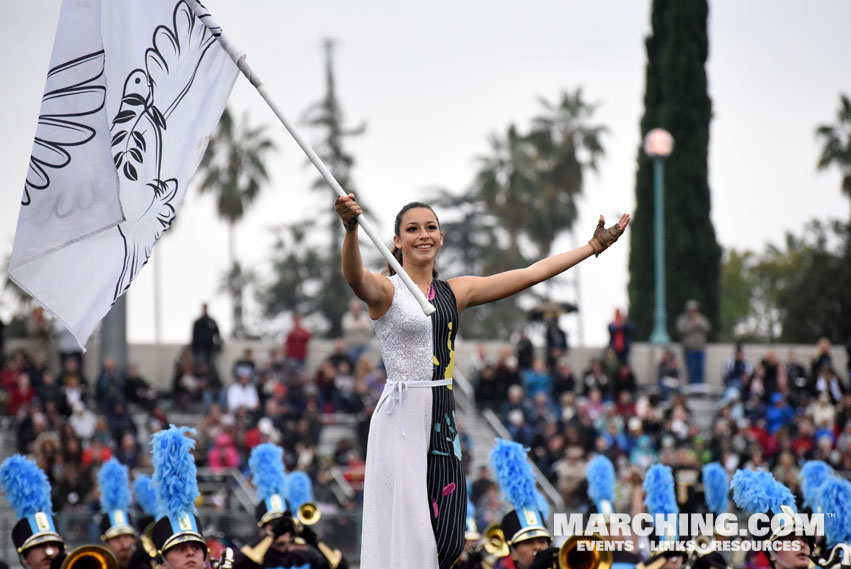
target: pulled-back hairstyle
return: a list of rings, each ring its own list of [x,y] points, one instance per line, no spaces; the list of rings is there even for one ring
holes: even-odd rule
[[[436,213],[431,206],[425,203],[416,201],[409,203],[402,207],[395,217],[394,226],[394,232],[395,236],[400,237],[401,225],[402,218],[407,211],[418,208],[424,208],[429,210],[434,214],[440,227],[440,223]],[[403,261],[402,251],[394,244],[390,251],[401,266]],[[396,274],[395,270],[388,263],[385,269],[384,273],[390,276]],[[437,277],[438,273],[436,268],[433,268],[433,277]]]

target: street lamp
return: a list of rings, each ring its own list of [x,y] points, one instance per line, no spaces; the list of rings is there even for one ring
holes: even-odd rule
[[[664,345],[671,343],[666,327],[665,286],[664,227],[664,199],[663,192],[664,182],[663,178],[664,170],[663,166],[664,160],[672,153],[674,140],[669,132],[660,128],[655,128],[646,134],[644,140],[644,151],[654,161],[654,207],[655,229],[655,297],[654,327],[650,340],[651,344]]]

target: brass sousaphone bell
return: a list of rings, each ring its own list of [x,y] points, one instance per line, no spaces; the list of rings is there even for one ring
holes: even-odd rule
[[[63,561],[60,569],[118,569],[118,563],[111,551],[104,547],[99,545],[85,545],[77,548],[70,552]]]
[[[558,553],[557,562],[553,564],[553,569],[611,569],[613,559],[612,552],[604,548],[605,541],[597,535],[572,535],[561,546]],[[584,544],[583,548],[578,547],[580,543]]]

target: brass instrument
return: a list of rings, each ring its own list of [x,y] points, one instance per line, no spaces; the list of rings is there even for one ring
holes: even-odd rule
[[[488,555],[497,558],[501,558],[509,555],[509,548],[499,523],[492,523],[485,529],[483,542],[479,547],[483,548]]]
[[[232,548],[228,547],[222,552],[222,556],[218,559],[211,560],[211,565],[212,569],[232,569],[234,558],[233,552]]]
[[[691,551],[690,551],[683,566],[684,569],[689,569],[694,566],[698,559],[706,555],[715,551],[716,547],[715,539],[713,535],[700,535],[694,538],[695,548]]]
[[[827,559],[819,562],[819,566],[831,569],[843,569],[851,566],[851,545],[843,543],[839,543],[833,547]]]
[[[596,535],[575,535],[568,538],[559,549],[557,560],[553,565],[552,569],[611,569],[613,558],[612,552],[600,547],[604,540]],[[485,560],[490,566],[494,565],[497,559],[509,555],[509,548],[499,524],[493,523],[485,529],[483,545],[479,545],[487,552],[490,558]],[[579,548],[579,543],[585,543],[584,549]]]
[[[85,545],[77,548],[70,552],[62,562],[60,569],[118,569],[118,563],[114,555],[107,548],[97,545]]]
[[[311,502],[307,502],[298,507],[296,518],[298,522],[304,525],[314,525],[321,519],[321,514],[316,504]]]
[[[597,535],[573,535],[564,542],[558,552],[557,561],[552,569],[611,569],[613,558],[612,552],[600,546],[606,541]],[[584,549],[579,548],[579,543],[585,543]]]
[[[152,537],[154,522],[150,522],[146,527],[140,536],[140,541],[144,550],[148,556],[151,569],[161,569],[162,564],[160,556],[154,543]]]

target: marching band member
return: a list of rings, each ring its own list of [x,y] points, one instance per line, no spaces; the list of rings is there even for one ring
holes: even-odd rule
[[[556,561],[558,548],[552,547],[552,537],[545,526],[543,510],[548,509],[545,501],[535,488],[535,478],[523,446],[515,442],[497,439],[497,444],[490,454],[490,461],[498,484],[508,502],[515,508],[503,517],[501,528],[509,548],[511,561],[517,569],[550,569]]]
[[[162,517],[153,481],[150,476],[143,474],[137,476],[133,483],[133,489],[138,506],[144,515],[139,517],[136,521],[142,547],[147,554],[150,569],[158,569],[161,564],[161,560],[152,540],[153,527],[157,519]]]
[[[705,502],[708,510],[717,517],[728,510],[729,502],[729,478],[727,472],[720,463],[714,462],[704,466],[701,471]],[[701,547],[690,553],[686,561],[687,569],[728,569],[729,565],[723,555],[715,547],[716,539],[721,538],[713,533],[712,535],[704,536],[694,536],[695,540],[703,542]]]
[[[800,472],[801,489],[804,500],[803,503],[804,508],[814,513],[823,513],[821,501],[822,494],[821,490],[823,486],[833,475],[834,471],[827,463],[819,460],[812,460],[805,463]],[[817,563],[825,552],[825,536],[815,536],[815,543],[811,556]]]
[[[587,490],[588,495],[595,507],[597,513],[603,516],[604,522],[608,525],[614,512],[614,507],[616,483],[616,470],[610,459],[603,455],[597,455],[590,461],[586,470]],[[637,554],[622,547],[616,547],[612,553],[612,569],[632,569],[642,560]],[[630,537],[607,535],[600,537],[605,541],[611,543],[625,543]]]
[[[10,505],[20,519],[12,528],[12,539],[17,551],[21,565],[26,569],[50,569],[53,560],[64,557],[65,543],[55,528],[51,499],[51,488],[46,475],[34,462],[20,455],[14,455],[4,460],[0,469],[0,483]]]
[[[195,509],[195,502],[199,495],[194,458],[191,453],[196,442],[186,434],[195,433],[193,429],[172,426],[154,434],[152,440],[154,473],[153,478],[162,515],[152,529],[152,539],[158,554],[162,556],[164,567],[168,569],[203,569],[207,556],[208,550],[202,535],[201,525]]]
[[[308,475],[303,472],[293,472],[288,477],[287,498],[292,510],[296,515],[296,537],[294,541],[293,549],[307,551],[318,551],[322,558],[323,562],[317,565],[311,565],[311,569],[317,567],[335,569],[348,569],[348,563],[337,548],[333,550],[323,542],[308,523],[299,521],[303,507],[315,507],[313,500],[312,483]]]
[[[674,480],[671,467],[657,464],[650,467],[645,476],[643,487],[645,494],[644,503],[648,513],[655,519],[657,515],[679,514],[679,510],[674,489]],[[647,559],[635,566],[639,569],[680,569],[685,559],[685,553],[670,549],[664,549],[665,543],[672,543],[678,539],[677,531],[665,527],[665,532],[662,536],[657,535],[658,543],[663,546],[663,550]]]
[[[292,513],[310,499],[311,486],[308,478],[305,489],[304,473],[292,473],[288,482],[283,465],[283,449],[272,443],[263,443],[252,450],[249,463],[253,483],[257,489],[260,500],[256,508],[257,523],[261,534],[251,543],[242,548],[234,564],[234,569],[253,569],[259,567],[280,568],[323,569],[348,568],[347,564],[340,554],[322,546],[328,553],[330,560],[312,545],[321,543],[313,532],[303,525],[297,533],[297,520]],[[313,543],[306,546],[304,536]],[[287,499],[291,494],[296,502]]]
[[[821,487],[820,498],[821,505],[825,518],[825,528],[826,548],[822,558],[818,561],[818,565],[827,569],[851,569],[851,482],[832,475]]]
[[[100,526],[101,532],[101,540],[116,558],[120,569],[150,569],[148,557],[144,550],[138,546],[138,532],[132,524],[132,519],[129,514],[130,494],[128,469],[113,457],[102,465],[98,474],[98,480],[100,491],[100,502],[102,514]]]
[[[782,521],[764,542],[766,556],[772,569],[808,569],[810,562],[809,556],[813,546],[813,540],[797,531],[800,527],[794,497],[788,488],[774,479],[770,472],[762,471],[754,471],[739,469],[732,478],[733,499],[737,506],[749,515],[760,513],[768,514],[769,518],[779,514],[784,515]]]

